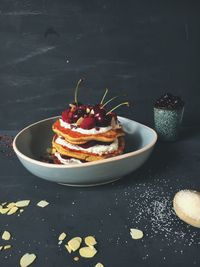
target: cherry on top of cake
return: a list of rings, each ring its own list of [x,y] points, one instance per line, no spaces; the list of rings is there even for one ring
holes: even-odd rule
[[[79,86],[83,79],[80,79],[77,84],[76,88],[75,89],[75,93],[74,102],[70,104],[69,103],[69,108],[62,112],[62,120],[70,124],[74,124],[83,129],[90,129],[100,127],[114,126],[118,124],[117,121],[117,115],[113,111],[119,107],[123,105],[129,106],[129,102],[125,102],[121,103],[110,110],[106,110],[106,105],[112,101],[113,100],[117,98],[117,96],[114,97],[110,99],[104,103],[105,98],[108,92],[107,88],[101,100],[101,102],[95,105],[89,105],[91,104],[83,105],[82,103],[78,102],[78,92]]]

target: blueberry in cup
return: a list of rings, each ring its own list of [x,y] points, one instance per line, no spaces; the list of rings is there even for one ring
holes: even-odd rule
[[[169,93],[167,93],[163,95],[158,99],[157,99],[154,105],[154,122],[155,130],[157,131],[159,139],[165,141],[173,141],[177,140],[179,136],[180,126],[182,121],[184,110],[185,103],[184,102],[179,96],[175,96]]]

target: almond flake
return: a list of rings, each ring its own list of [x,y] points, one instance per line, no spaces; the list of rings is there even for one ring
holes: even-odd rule
[[[0,246],[0,251],[3,250],[3,246]]]
[[[15,202],[10,202],[12,203],[9,203],[6,207],[10,209],[14,207],[15,206]]]
[[[46,207],[46,206],[50,204],[45,200],[41,200],[41,201],[37,203],[37,207],[38,206],[42,208]]]
[[[79,257],[74,257],[74,261],[78,261],[79,259]]]
[[[143,236],[143,232],[141,230],[137,229],[133,229],[135,228],[131,229],[130,230],[130,234],[133,240],[134,239],[141,239]]]
[[[8,212],[7,215],[11,215],[17,212],[18,208],[19,207],[15,207],[11,208]]]
[[[79,126],[82,122],[84,118],[82,117],[80,117],[76,122],[77,125]]]
[[[75,238],[73,238],[68,242],[68,246],[70,247],[73,252],[74,252],[80,248],[81,242],[79,240],[79,238],[78,240],[75,236]]]
[[[82,241],[82,238],[80,237],[74,237],[74,239],[76,239],[81,245]]]
[[[9,208],[3,208],[1,209],[0,210],[1,215],[2,214],[6,214],[9,210]]]
[[[65,234],[64,232],[60,234],[58,238],[59,241],[63,241],[66,237],[66,232]]]
[[[11,245],[6,245],[2,248],[5,250],[12,248],[11,247]]]
[[[88,246],[93,246],[97,244],[97,243],[94,237],[92,236],[87,236],[85,239],[85,244]]]
[[[86,258],[90,258],[94,257],[97,252],[97,250],[93,247],[94,248],[90,247],[83,247],[79,249],[79,253],[82,257]]]
[[[4,231],[2,235],[2,239],[5,240],[10,240],[11,236],[11,235],[8,231]]]
[[[15,204],[16,207],[21,208],[28,206],[30,202],[30,200],[20,200],[22,201],[17,201]]]
[[[20,266],[22,267],[26,267],[30,265],[35,261],[36,257],[36,256],[35,254],[31,254],[27,253],[23,255],[20,260]]]
[[[98,263],[94,266],[97,267],[104,267],[104,266],[102,263]]]
[[[70,254],[72,252],[71,248],[67,245],[65,245],[65,247]]]

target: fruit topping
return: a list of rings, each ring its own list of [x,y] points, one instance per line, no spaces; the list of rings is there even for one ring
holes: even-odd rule
[[[73,127],[78,126],[81,128],[86,129],[91,129],[95,127],[97,128],[99,127],[116,126],[117,122],[117,116],[113,111],[119,107],[123,105],[130,105],[126,102],[120,104],[113,108],[109,111],[106,110],[105,106],[112,101],[118,97],[119,96],[116,96],[110,99],[104,103],[105,98],[108,92],[107,88],[105,92],[100,103],[93,106],[91,105],[84,105],[79,102],[78,101],[78,92],[79,86],[83,79],[80,79],[77,84],[75,91],[74,102],[70,104],[68,109],[62,112],[62,120],[70,124],[72,124]]]
[[[94,128],[95,126],[95,118],[93,117],[85,117],[82,121],[80,125],[81,128],[89,130],[90,129]]]
[[[167,93],[163,95],[158,99],[157,99],[154,105],[154,107],[164,109],[169,109],[173,110],[174,109],[180,109],[184,107],[184,102],[179,96],[175,96],[169,93]]]

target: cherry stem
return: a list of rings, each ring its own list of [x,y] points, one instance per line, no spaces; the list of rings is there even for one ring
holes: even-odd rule
[[[75,90],[75,95],[74,100],[76,104],[77,106],[78,104],[78,100],[77,99],[79,86],[83,80],[84,79],[80,79],[77,83]]]
[[[101,106],[101,108],[105,107],[108,103],[119,97],[120,96],[116,96],[110,99]]]
[[[105,92],[101,100],[100,104],[103,104],[103,102],[108,92],[108,89],[106,88]]]
[[[115,107],[105,114],[107,115],[119,107],[123,105],[125,105],[129,107],[129,102],[124,102],[120,104]]]

